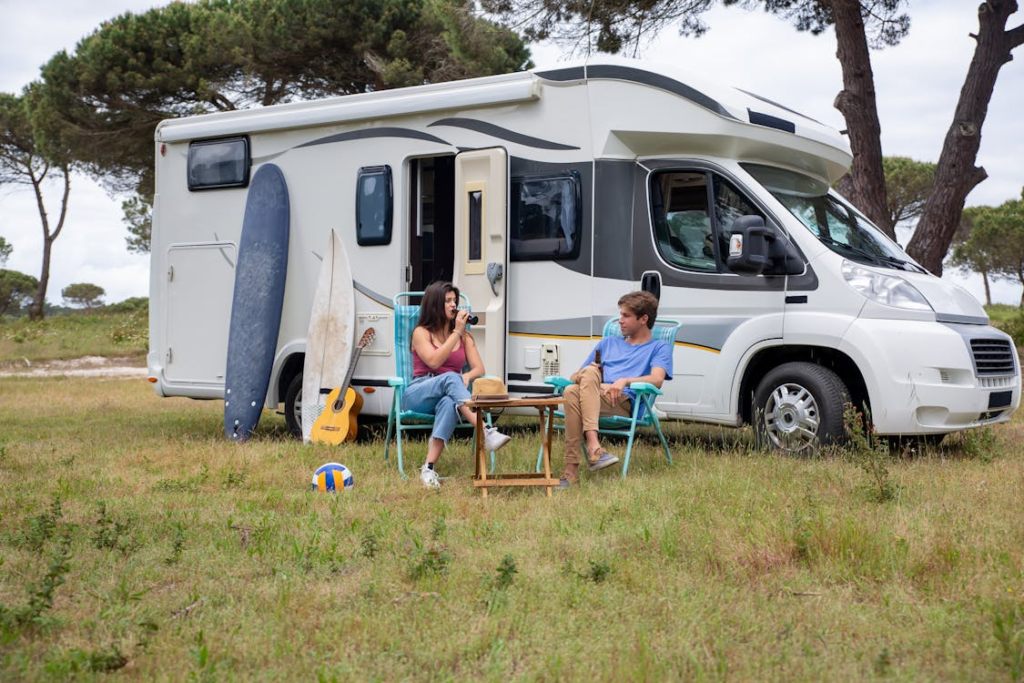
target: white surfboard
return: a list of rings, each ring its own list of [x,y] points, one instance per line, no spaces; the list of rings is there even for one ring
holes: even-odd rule
[[[301,408],[303,441],[308,443],[314,423],[326,407],[327,393],[341,385],[349,370],[355,338],[355,307],[352,274],[346,252],[338,235],[332,230],[318,279],[308,330],[304,364]]]

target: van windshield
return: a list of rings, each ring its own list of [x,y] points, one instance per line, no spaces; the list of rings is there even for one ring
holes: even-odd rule
[[[912,260],[902,249],[836,193],[832,192],[826,183],[792,171],[758,164],[743,164],[744,169],[749,173],[777,199],[823,243],[833,251],[852,261],[875,266],[920,272],[927,272]]]

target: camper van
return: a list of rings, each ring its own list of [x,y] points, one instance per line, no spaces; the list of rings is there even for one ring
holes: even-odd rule
[[[497,76],[163,121],[155,132],[156,183],[152,243],[149,375],[158,395],[223,400],[235,262],[250,176],[265,163],[283,170],[291,206],[284,302],[266,409],[283,410],[291,430],[299,432],[304,348],[318,273],[333,229],[340,235],[354,275],[356,338],[372,326],[377,336],[359,357],[351,384],[363,398],[362,415],[388,415],[392,396],[387,379],[395,374],[392,299],[399,292],[421,290],[433,280],[452,280],[460,287],[480,321],[473,329],[489,373],[501,377],[514,395],[550,393],[545,376],[569,373],[580,365],[625,291],[645,289],[660,298],[659,316],[681,322],[674,346],[674,375],[656,405],[665,418],[731,426],[753,423],[776,448],[797,452],[841,435],[844,401],[866,407],[877,434],[936,438],[953,431],[1007,421],[1021,402],[1018,358],[1010,338],[991,326],[981,305],[965,290],[930,275],[831,188],[852,161],[848,143],[838,132],[771,100],[697,78],[672,66],[611,59]]]

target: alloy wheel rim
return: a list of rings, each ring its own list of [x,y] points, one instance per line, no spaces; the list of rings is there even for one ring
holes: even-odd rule
[[[769,396],[765,406],[764,423],[767,435],[776,447],[791,452],[797,452],[812,448],[817,442],[818,431],[820,426],[820,412],[813,394],[803,386],[795,383],[785,383],[775,388]]]

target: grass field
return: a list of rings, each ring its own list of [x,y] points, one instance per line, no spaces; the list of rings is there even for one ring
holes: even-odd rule
[[[26,316],[18,319],[0,318],[0,368],[25,365],[25,360],[33,363],[90,356],[119,357],[144,357],[148,348],[148,311],[145,307],[145,300],[134,299],[109,312],[102,310],[89,315],[82,313],[49,316],[40,322],[30,322]]]
[[[1024,429],[1020,419],[913,457],[880,460],[844,452],[804,459],[754,452],[745,432],[672,425],[668,430],[676,463],[669,467],[651,439],[638,446],[626,481],[615,470],[585,475],[581,487],[546,498],[541,490],[495,490],[485,502],[472,488],[468,442],[454,442],[439,469],[451,477],[439,492],[427,491],[383,462],[380,436],[338,449],[297,444],[286,437],[282,417],[266,413],[258,438],[244,445],[227,444],[221,435],[222,403],[156,398],[141,380],[1,378],[0,400],[0,680],[107,679],[106,671],[130,680],[792,680],[1024,681]],[[329,459],[341,461],[355,472],[356,488],[340,496],[310,492],[312,470]],[[511,470],[532,465],[537,441],[531,424],[506,424],[518,437],[498,457]],[[408,461],[421,463],[424,443],[409,443]]]

